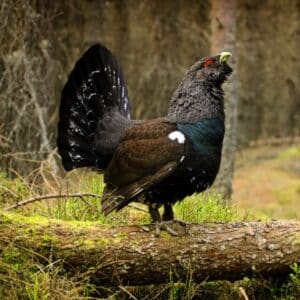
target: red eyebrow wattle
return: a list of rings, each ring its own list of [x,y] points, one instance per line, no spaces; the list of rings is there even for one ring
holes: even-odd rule
[[[204,64],[205,69],[207,67],[211,64],[212,64],[213,61],[211,59],[207,59],[204,63]]]

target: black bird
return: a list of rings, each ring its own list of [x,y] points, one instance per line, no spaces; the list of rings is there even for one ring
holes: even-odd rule
[[[129,98],[121,69],[112,53],[102,45],[96,44],[86,51],[76,64],[62,92],[59,117],[57,144],[64,168],[68,170],[81,167],[90,167],[104,172],[104,180],[106,184],[102,200],[102,211],[106,215],[115,210],[119,210],[132,201],[137,201],[147,204],[153,221],[157,224],[157,231],[161,227],[173,232],[166,226],[166,222],[174,219],[172,205],[188,195],[201,192],[211,186],[219,169],[224,132],[224,110],[222,85],[233,70],[226,62],[231,55],[228,51],[219,55],[201,59],[190,68],[171,98],[167,116],[147,121],[131,119]],[[164,212],[161,217],[157,208],[164,205]]]

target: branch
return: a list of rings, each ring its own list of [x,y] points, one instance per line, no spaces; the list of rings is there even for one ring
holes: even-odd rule
[[[101,198],[101,196],[96,194],[90,193],[76,193],[74,194],[51,194],[34,197],[29,199],[18,202],[4,209],[6,211],[7,211],[27,205],[31,203],[39,201],[48,199],[67,198],[78,198],[83,199],[83,197],[86,197]],[[98,211],[98,210],[96,207],[92,206],[92,207]],[[91,206],[91,204],[86,201],[83,202],[90,204],[89,205]]]
[[[100,285],[133,285],[156,284],[169,282],[171,275],[173,281],[184,280],[190,275],[196,283],[205,280],[236,280],[241,279],[245,276],[262,276],[275,277],[289,274],[291,264],[300,262],[300,222],[290,221],[252,222],[218,223],[195,224],[183,226],[177,224],[172,227],[181,235],[177,237],[173,237],[163,232],[160,238],[156,238],[151,232],[147,232],[140,226],[93,226],[50,220],[35,224],[23,217],[0,213],[0,252],[11,243],[19,249],[32,249],[31,253],[45,257],[45,265],[52,254],[53,260],[63,261],[64,270],[69,274],[78,274],[86,272],[90,273],[90,279]]]
[[[84,197],[88,197],[97,198],[101,199],[102,196],[97,194],[89,193],[77,193],[73,194],[53,194],[43,195],[27,199],[27,200],[20,201],[4,209],[6,211],[7,211],[21,207],[37,201],[52,199],[63,198],[78,198],[80,199],[89,206],[93,208],[95,211],[100,212],[98,208],[93,205],[89,202],[84,199]],[[129,204],[128,206],[137,210],[148,213],[148,211],[132,204]]]

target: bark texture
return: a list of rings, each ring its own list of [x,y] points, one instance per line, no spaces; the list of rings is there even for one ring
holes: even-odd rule
[[[88,271],[91,279],[102,285],[132,285],[155,284],[169,282],[171,275],[174,281],[183,280],[192,274],[194,281],[222,279],[235,280],[256,274],[267,276],[278,276],[290,273],[290,265],[296,262],[300,263],[300,222],[286,221],[274,221],[266,223],[254,222],[218,223],[196,224],[185,226],[178,225],[175,229],[180,233],[180,237],[172,237],[165,233],[159,238],[154,237],[151,232],[147,232],[138,226],[124,226],[120,227],[102,226],[94,226],[84,227],[74,224],[50,221],[42,225],[26,221],[26,217],[16,222],[14,215],[2,214],[0,218],[0,252],[10,245],[23,249],[32,249],[32,254],[47,262],[63,260],[66,272],[83,272]]]

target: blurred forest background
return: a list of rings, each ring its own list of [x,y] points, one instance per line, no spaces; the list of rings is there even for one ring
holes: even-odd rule
[[[74,192],[102,193],[103,187],[100,175],[74,171],[65,177],[56,150],[56,132],[61,91],[73,66],[82,53],[94,43],[101,42],[115,54],[123,70],[133,108],[133,117],[140,119],[148,119],[165,115],[171,95],[187,70],[198,58],[228,50],[234,54],[229,64],[233,65],[234,73],[226,87],[227,129],[221,173],[217,181],[217,186],[225,186],[225,193],[230,194],[233,168],[236,174],[233,183],[232,207],[224,207],[221,197],[211,194],[190,197],[175,207],[177,217],[192,222],[227,221],[279,218],[300,219],[300,63],[299,55],[300,43],[300,0],[151,0],[84,0],[53,1],[49,0],[0,0],[0,201],[3,208],[25,199],[43,194]],[[0,295],[11,295],[7,299],[23,299],[23,291],[27,293],[25,299],[71,299],[73,294],[82,296],[91,287],[83,277],[79,282],[61,277],[60,269],[47,268],[32,262],[31,254],[16,248],[12,242],[0,256],[0,276]],[[20,215],[35,218],[39,222],[45,222],[44,217],[72,221],[96,221],[100,224],[127,224],[149,222],[144,213],[129,209],[105,218],[99,212],[99,198],[82,201],[68,198],[63,200],[38,202],[19,209]],[[300,268],[296,266],[298,297],[285,299],[297,299],[300,294]],[[263,286],[272,294],[273,290],[262,281]],[[173,296],[165,299],[193,299]],[[282,299],[262,296],[256,299]],[[173,284],[169,293],[175,293]]]
[[[210,54],[215,43],[214,26],[224,26],[218,19],[213,20],[213,5],[218,6],[218,1],[167,1],[44,1],[22,0],[13,1],[2,0],[0,6],[0,136],[1,170],[8,172],[13,169],[26,174],[33,168],[32,160],[46,158],[55,148],[60,93],[70,71],[78,57],[93,43],[102,42],[115,53],[123,68],[135,116],[139,118],[153,118],[165,114],[170,97],[188,67],[197,59]],[[237,98],[238,102],[238,150],[258,140],[269,140],[273,138],[292,139],[300,135],[300,61],[299,57],[300,35],[300,0],[272,1],[237,1],[233,16],[235,16],[234,28],[226,29],[230,32],[234,29],[234,62]]]

